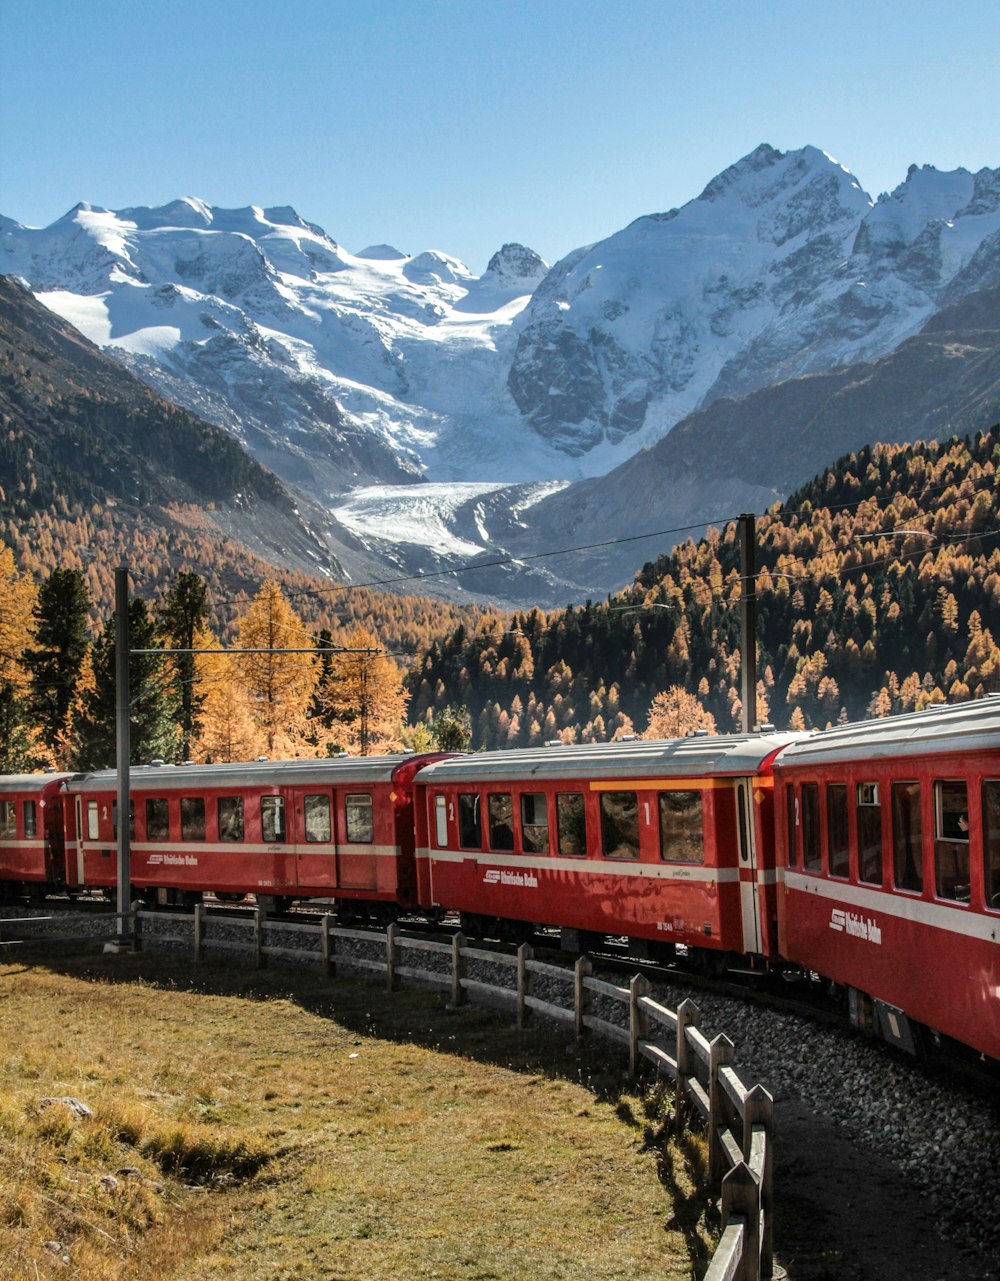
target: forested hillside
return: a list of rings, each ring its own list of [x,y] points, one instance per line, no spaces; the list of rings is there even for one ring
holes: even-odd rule
[[[1000,690],[1000,516],[997,509],[1000,427],[973,438],[904,446],[876,445],[848,455],[757,522],[758,614],[758,718],[778,725],[813,726],[918,708],[932,701],[954,701]],[[431,646],[411,675],[411,719],[458,701],[470,707],[476,746],[514,746],[556,738],[603,739],[619,732],[644,731],[653,697],[676,686],[698,695],[686,709],[689,719],[703,709],[723,732],[739,726],[739,555],[735,521],[644,566],[632,588],[604,602],[547,614],[537,611],[484,619],[475,629],[463,626]]]

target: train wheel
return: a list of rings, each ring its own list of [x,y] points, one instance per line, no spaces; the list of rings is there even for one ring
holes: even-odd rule
[[[499,924],[499,933],[501,940],[518,946],[531,941],[535,933],[534,924],[527,922],[508,920],[502,920]]]
[[[336,904],[336,915],[339,924],[349,928],[362,923],[366,915],[361,905],[356,900],[338,900]]]
[[[726,970],[726,957],[724,953],[710,949],[689,947],[687,957],[689,966],[695,973],[707,978],[719,978]]]
[[[485,925],[486,918],[477,914],[461,912],[460,917],[460,929],[463,934],[469,937],[480,938],[485,937],[486,932]]]
[[[377,902],[370,906],[370,916],[375,923],[383,928],[387,927],[398,919],[399,911],[396,905],[391,903]]]

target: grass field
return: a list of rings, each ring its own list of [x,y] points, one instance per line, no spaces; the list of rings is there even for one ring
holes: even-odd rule
[[[700,1195],[705,1149],[699,1140],[670,1141],[668,1097],[630,1092],[613,1058],[578,1050],[571,1037],[543,1026],[518,1032],[507,1016],[471,1008],[448,1010],[442,996],[412,991],[389,995],[376,985],[271,972],[245,974],[143,955],[44,964],[23,956],[0,968],[0,1280],[86,1279],[309,1281],[411,1281],[688,1280],[711,1248]],[[93,1115],[75,1115],[62,1098],[80,1099]]]

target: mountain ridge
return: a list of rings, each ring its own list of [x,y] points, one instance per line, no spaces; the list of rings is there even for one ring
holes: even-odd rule
[[[0,270],[19,273],[41,299],[159,391],[225,429],[324,517],[330,536],[357,558],[355,566],[437,571],[449,560],[442,548],[470,541],[484,559],[520,549],[568,498],[551,491],[614,472],[717,402],[740,403],[745,414],[766,403],[753,396],[791,380],[886,358],[947,307],[1000,280],[1000,170],[950,171],[914,165],[896,189],[873,200],[850,171],[814,146],[784,152],[764,143],[707,183],[700,194],[677,209],[642,216],[605,239],[574,250],[550,268],[524,245],[503,245],[480,278],[439,249],[410,255],[376,244],[354,255],[290,207],[249,205],[228,211],[189,196],[159,207],[133,206],[116,213],[81,203],[46,229],[32,229],[0,217]],[[689,495],[688,510],[718,496],[711,471],[696,472],[686,456],[662,482]],[[595,576],[551,576],[550,593],[587,592]],[[811,473],[830,461],[821,432],[803,443]],[[637,533],[646,515],[634,504],[621,508],[622,533]],[[763,501],[779,489],[778,471],[744,492]]]

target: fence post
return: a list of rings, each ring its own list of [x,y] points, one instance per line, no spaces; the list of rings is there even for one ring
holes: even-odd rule
[[[534,953],[531,945],[524,943],[519,946],[517,952],[517,1026],[520,1030],[525,1026],[530,1012],[526,1004],[526,998],[530,992],[530,973],[527,968],[527,962],[533,958]]]
[[[649,995],[651,988],[650,981],[645,976],[636,974],[632,977],[629,987],[629,1073],[630,1079],[634,1080],[638,1073],[640,1056],[639,1045],[641,1040],[648,1040],[649,1016],[640,1004],[640,998]]]
[[[459,931],[453,936],[452,943],[452,1006],[457,1007],[463,1004],[466,996],[462,981],[466,976],[466,963],[462,953],[467,941],[463,933]]]
[[[395,971],[399,961],[399,952],[398,937],[400,928],[397,922],[393,922],[387,927],[386,934],[387,990],[391,992],[398,989],[398,979]]]
[[[137,900],[130,903],[130,934],[132,941],[133,949],[137,951],[141,949],[140,925],[139,916],[141,903]]]
[[[747,1094],[744,1113],[743,1152],[745,1160],[749,1161],[752,1145],[754,1125],[764,1129],[764,1154],[763,1168],[759,1171],[761,1216],[760,1269],[762,1277],[771,1278],[773,1270],[773,1228],[774,1224],[772,1134],[773,1112],[773,1097],[762,1085],[756,1084]]]
[[[742,1251],[742,1265],[734,1275],[742,1281],[760,1281],[761,1275],[760,1244],[760,1201],[759,1186],[753,1173],[744,1162],[739,1162],[724,1178],[722,1184],[722,1225],[723,1233],[732,1218],[741,1218],[743,1226]]]
[[[710,1044],[709,1073],[708,1087],[709,1103],[708,1134],[709,1142],[709,1180],[715,1186],[721,1181],[726,1166],[719,1134],[720,1125],[723,1118],[723,1103],[722,1090],[719,1080],[719,1069],[724,1065],[732,1062],[734,1055],[734,1047],[732,1041],[723,1034],[718,1034]]]
[[[688,1042],[686,1033],[688,1027],[699,1027],[700,1013],[698,1006],[690,999],[685,999],[677,1009],[676,1044],[677,1078],[675,1102],[675,1128],[677,1133],[682,1132],[686,1121],[688,1096],[688,1081],[695,1072],[694,1054]]]
[[[330,977],[332,970],[332,955],[330,930],[332,918],[332,913],[325,913],[322,918],[321,927],[321,944],[322,966],[323,972],[326,977]]]
[[[584,1018],[589,1014],[591,1005],[591,992],[585,985],[584,980],[592,974],[593,966],[588,956],[583,955],[578,957],[574,967],[574,998],[575,1034],[578,1042],[583,1040],[588,1030]]]
[[[204,903],[197,903],[194,908],[194,924],[193,957],[196,962],[200,962],[202,958],[203,946],[203,927]]]
[[[263,929],[264,919],[262,909],[258,906],[254,910],[253,927],[254,967],[260,969],[263,963]]]

